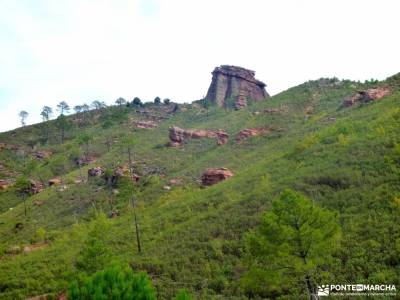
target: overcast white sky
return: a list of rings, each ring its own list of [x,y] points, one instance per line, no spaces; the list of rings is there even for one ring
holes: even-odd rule
[[[177,102],[189,102],[204,97],[211,80],[211,72],[216,65],[227,64],[238,65],[255,70],[257,78],[267,83],[267,91],[274,94],[310,79],[336,76],[340,78],[359,80],[374,78],[383,79],[400,71],[400,17],[400,1],[392,0],[198,0],[0,0],[0,131],[8,130],[19,126],[18,112],[23,109],[29,112],[28,124],[40,121],[40,109],[45,105],[55,107],[58,102],[65,100],[72,106],[95,100],[101,100],[111,104],[120,96],[130,100],[137,96],[144,100],[153,100],[155,96],[168,97]]]

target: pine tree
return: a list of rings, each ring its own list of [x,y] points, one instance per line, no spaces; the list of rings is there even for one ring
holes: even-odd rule
[[[244,279],[252,293],[257,293],[257,289],[263,290],[263,287],[257,286],[257,281],[270,287],[270,291],[283,288],[288,281],[300,283],[303,291],[307,292],[311,299],[316,292],[318,270],[329,262],[333,251],[338,243],[339,228],[336,216],[332,212],[314,205],[311,201],[302,195],[291,190],[285,190],[279,198],[273,201],[271,210],[264,215],[261,226],[257,232],[248,236],[248,248],[252,263],[250,268],[251,270]]]
[[[70,284],[68,291],[68,299],[73,300],[98,300],[102,299],[129,300],[155,300],[155,293],[150,281],[145,273],[134,274],[129,267],[114,263],[114,264],[101,271],[96,272],[91,277],[85,277],[79,284],[77,280]]]

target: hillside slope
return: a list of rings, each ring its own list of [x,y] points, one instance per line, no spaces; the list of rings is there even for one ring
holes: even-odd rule
[[[149,275],[161,299],[171,299],[179,288],[191,290],[200,299],[245,299],[249,296],[275,298],[279,296],[305,297],[300,283],[257,290],[242,278],[247,270],[246,234],[258,226],[263,212],[269,209],[271,201],[283,190],[291,188],[307,195],[314,203],[338,214],[342,231],[342,237],[330,269],[321,275],[321,282],[378,282],[400,284],[400,123],[399,93],[394,78],[384,82],[363,84],[347,81],[322,79],[308,82],[238,111],[232,111],[214,107],[205,109],[198,103],[190,105],[148,105],[144,107],[113,107],[84,116],[71,115],[65,143],[60,145],[56,120],[0,134],[0,143],[15,146],[0,150],[0,179],[14,180],[21,175],[45,183],[53,177],[61,178],[62,184],[47,187],[26,200],[27,215],[23,201],[13,186],[0,193],[0,299],[18,299],[47,293],[56,294],[65,290],[68,283],[77,273],[75,260],[97,211],[118,212],[118,216],[109,220],[109,231],[105,235],[114,257],[127,262],[136,270],[145,270]],[[80,170],[74,161],[86,155],[97,159],[81,168],[86,179],[88,168],[98,166],[111,170],[128,164],[127,147],[131,148],[136,173],[140,175],[140,181],[134,186],[143,252],[137,253],[131,202],[132,188],[129,178],[121,178],[113,188],[108,188],[102,178],[91,178],[86,182],[81,182]],[[168,147],[168,129],[171,125],[187,129],[224,129],[230,136],[228,144],[218,145],[213,139],[195,139],[187,141],[182,147]],[[389,84],[393,87],[391,94],[377,101],[344,108],[341,102],[359,90]],[[202,173],[209,167],[226,167],[233,171],[234,177],[205,189],[199,183]],[[234,137],[241,129],[261,127],[269,129],[266,133],[237,142]],[[150,120],[158,123],[158,128],[140,129],[135,121]],[[49,143],[41,145],[40,140],[47,127],[51,129]],[[41,159],[31,158],[38,151],[52,152],[49,157]]]

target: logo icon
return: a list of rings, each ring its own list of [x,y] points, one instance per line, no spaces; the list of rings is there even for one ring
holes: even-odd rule
[[[320,296],[328,296],[330,291],[329,286],[330,285],[320,285],[322,286],[318,286],[317,295]]]

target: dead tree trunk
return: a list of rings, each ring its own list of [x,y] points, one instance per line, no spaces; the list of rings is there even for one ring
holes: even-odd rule
[[[137,218],[136,209],[135,196],[133,191],[132,193],[132,197],[131,202],[133,209],[134,220],[136,233],[136,237],[137,243],[138,253],[141,253],[141,245],[140,238],[139,227]],[[131,150],[129,146],[128,148],[128,153],[129,165],[129,169],[131,180],[131,184],[133,185],[134,180],[132,166],[132,161]]]

